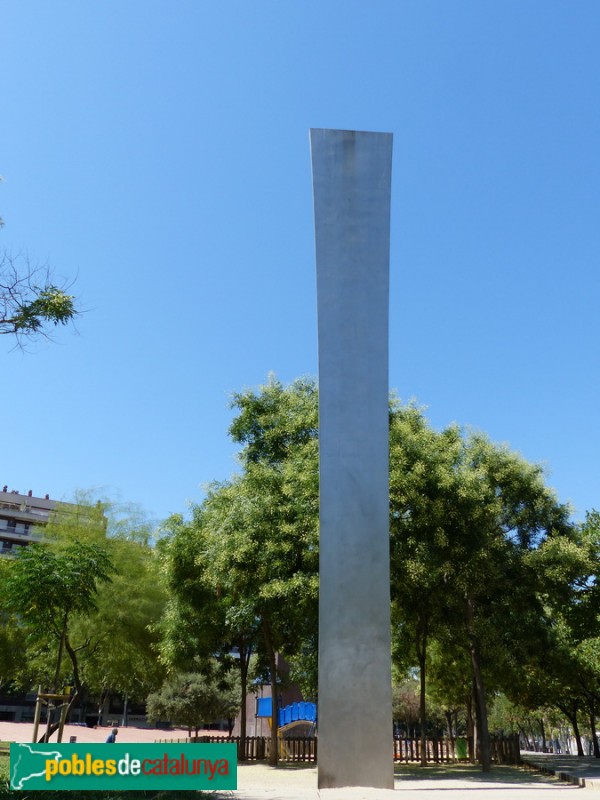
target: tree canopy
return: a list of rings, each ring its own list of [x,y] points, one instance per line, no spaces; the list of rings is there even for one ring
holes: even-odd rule
[[[273,378],[257,392],[249,391],[235,395],[232,404],[239,411],[230,429],[233,440],[243,445],[240,456],[243,472],[231,480],[210,486],[205,501],[194,509],[192,522],[176,524],[167,547],[166,567],[176,598],[177,610],[173,609],[174,619],[191,623],[192,636],[199,645],[207,634],[215,631],[215,619],[221,622],[225,641],[240,652],[239,666],[248,662],[240,656],[254,650],[268,669],[273,687],[278,684],[277,654],[295,655],[316,630],[318,577],[317,421],[316,388],[312,381],[298,381],[286,388]],[[275,703],[271,731],[275,741],[270,754],[277,759],[277,719]],[[247,677],[242,675],[242,692]],[[178,574],[183,580],[172,580]]]
[[[67,545],[61,553],[53,552],[47,545],[35,543],[21,549],[8,571],[3,589],[7,607],[16,614],[30,635],[35,647],[48,651],[49,638],[57,647],[54,665],[46,661],[44,670],[48,679],[51,669],[53,673],[50,685],[55,692],[60,688],[63,657],[66,650],[75,690],[69,702],[70,708],[81,695],[83,687],[77,646],[73,640],[73,618],[77,615],[90,615],[97,610],[98,585],[110,581],[114,567],[107,552],[97,544],[75,543]]]
[[[540,590],[540,576],[528,556],[549,541],[571,541],[574,535],[567,507],[559,503],[545,482],[541,467],[529,463],[507,447],[494,444],[485,435],[452,426],[440,432],[433,431],[418,408],[398,406],[392,409],[391,436],[391,474],[392,594],[394,609],[396,651],[417,659],[422,680],[421,699],[424,710],[427,645],[433,640],[444,644],[437,651],[437,659],[468,660],[473,682],[474,715],[484,768],[490,768],[487,725],[488,692],[506,685],[528,654],[534,634],[538,642],[544,630],[544,608]]]
[[[23,681],[36,677],[54,685],[68,673],[62,650],[76,652],[78,681],[96,692],[116,691],[144,697],[164,686],[157,696],[194,695],[176,684],[182,675],[208,685],[215,676],[215,658],[220,680],[238,668],[242,735],[245,731],[245,699],[251,679],[250,658],[275,688],[280,680],[279,655],[285,658],[310,699],[316,699],[318,600],[318,394],[315,382],[304,378],[286,386],[272,377],[263,387],[234,394],[230,436],[240,446],[238,475],[208,487],[204,501],[193,507],[190,520],[176,514],[167,521],[155,548],[148,527],[130,515],[115,515],[108,506],[83,501],[57,510],[46,531],[45,544],[25,551],[22,558],[1,563],[0,610],[7,624],[0,627],[0,643],[25,642]],[[595,752],[600,753],[595,730],[600,700],[600,605],[599,601],[600,513],[593,511],[577,526],[549,487],[543,469],[484,435],[455,425],[435,431],[420,408],[390,399],[390,530],[393,666],[400,688],[396,705],[403,727],[415,729],[417,700],[421,735],[446,721],[449,732],[473,735],[483,767],[489,769],[489,718],[509,725],[561,718],[570,724],[582,753],[580,728],[589,728]],[[0,653],[0,680],[18,668],[14,660]],[[272,722],[272,758],[276,758],[277,718]]]
[[[522,703],[533,702],[531,688],[523,676],[538,675],[541,653],[554,646],[554,655],[546,660],[546,678],[538,684],[553,687],[566,698],[575,692],[579,710],[597,701],[597,677],[593,665],[597,650],[598,616],[590,609],[597,600],[597,517],[590,517],[586,533],[570,522],[570,511],[547,486],[543,469],[482,434],[453,425],[440,431],[433,429],[420,408],[391,399],[390,406],[390,507],[393,650],[394,669],[399,679],[420,676],[419,700],[422,736],[427,729],[426,715],[431,708],[456,731],[461,706],[485,770],[490,766],[488,711],[503,691]],[[314,685],[317,649],[318,539],[318,394],[315,382],[301,379],[285,387],[273,377],[264,386],[233,395],[236,414],[229,433],[240,446],[240,473],[228,481],[210,486],[205,501],[194,508],[191,522],[175,521],[165,547],[165,566],[173,592],[171,611],[174,627],[166,642],[193,642],[197,651],[214,652],[220,626],[230,647],[236,629],[267,663],[273,684],[277,678],[276,651],[286,656],[305,687]],[[578,688],[564,682],[565,648],[579,658]],[[556,636],[559,617],[570,638]],[[552,701],[557,709],[560,699],[557,693]]]
[[[240,707],[239,689],[233,685],[233,681],[219,680],[214,676],[198,673],[177,673],[167,679],[159,691],[150,694],[147,699],[147,716],[151,722],[168,721],[176,725],[197,733],[199,729],[222,719],[232,720],[236,715]]]
[[[120,511],[108,504],[80,496],[75,503],[58,504],[45,529],[43,542],[22,548],[17,558],[3,560],[0,564],[4,578],[0,587],[1,635],[23,643],[19,660],[11,663],[11,681],[25,688],[40,683],[55,690],[66,683],[76,687],[69,706],[82,705],[89,694],[120,693],[141,701],[162,683],[165,673],[156,651],[159,636],[156,627],[164,612],[166,596],[155,551],[149,539],[149,528],[134,515]]]

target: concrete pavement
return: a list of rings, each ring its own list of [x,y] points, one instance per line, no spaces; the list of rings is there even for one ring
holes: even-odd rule
[[[450,770],[444,765],[428,767],[424,769],[416,767],[396,767],[395,790],[383,790],[353,787],[321,790],[317,789],[317,769],[313,766],[283,766],[276,768],[254,763],[238,765],[238,787],[236,791],[217,793],[218,800],[395,800],[428,800],[433,797],[442,800],[531,800],[583,800],[581,788],[566,784],[553,777],[537,773],[525,768],[495,767],[490,774],[484,775],[475,767],[464,765],[455,765]]]
[[[573,784],[589,789],[600,791],[600,760],[592,757],[580,757],[573,755],[565,755],[530,752],[523,752],[522,757],[523,761],[545,773],[554,775]]]

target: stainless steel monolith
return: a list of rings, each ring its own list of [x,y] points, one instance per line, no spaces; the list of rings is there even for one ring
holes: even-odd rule
[[[389,534],[388,353],[389,247],[392,134],[315,129],[310,132],[313,177],[318,301],[320,452],[320,602],[319,621],[318,788],[353,786],[393,788],[390,628]]]

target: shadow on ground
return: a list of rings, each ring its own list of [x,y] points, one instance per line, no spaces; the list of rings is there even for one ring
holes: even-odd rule
[[[425,766],[396,764],[394,770],[396,780],[427,781],[444,780],[471,781],[479,784],[483,783],[513,785],[530,784],[534,783],[545,784],[558,782],[558,780],[550,776],[541,774],[525,767],[513,766],[494,766],[490,773],[484,773],[478,766],[459,764],[442,764]]]

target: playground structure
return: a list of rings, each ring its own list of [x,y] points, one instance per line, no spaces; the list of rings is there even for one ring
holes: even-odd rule
[[[317,704],[310,702],[296,702],[279,709],[277,713],[278,721],[279,752],[281,757],[285,759],[289,757],[288,748],[286,741],[290,732],[299,727],[309,727],[303,738],[312,738],[316,735],[317,712]],[[257,718],[266,718],[271,728],[272,722],[272,697],[257,699]]]

